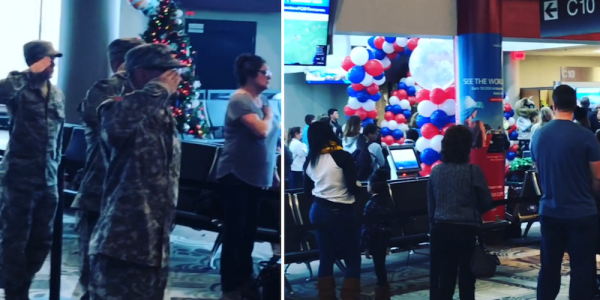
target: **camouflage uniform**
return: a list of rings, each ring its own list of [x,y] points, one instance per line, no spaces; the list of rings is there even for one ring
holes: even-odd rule
[[[0,241],[2,264],[0,271],[4,280],[6,299],[26,299],[33,277],[41,268],[51,248],[53,225],[58,201],[57,172],[61,157],[63,131],[65,114],[64,109],[64,95],[46,79],[37,79],[40,75],[29,71],[19,72],[10,72],[6,79],[0,80],[0,103],[6,105],[10,120],[10,139],[0,166]],[[35,41],[25,44],[24,51],[26,61],[31,64],[45,57],[63,57],[47,42]]]
[[[98,80],[88,92],[85,98],[77,108],[84,126],[87,145],[85,168],[79,191],[71,207],[77,209],[77,224],[76,228],[79,235],[80,271],[79,283],[83,293],[80,299],[90,299],[87,290],[89,282],[89,258],[88,254],[89,242],[92,232],[99,217],[100,205],[103,189],[103,184],[105,172],[105,165],[100,146],[100,126],[97,113],[98,106],[111,97],[121,95],[127,81],[124,71],[115,73],[110,79]],[[123,61],[127,51],[143,43],[140,39],[119,39],[112,42],[108,49],[110,61]]]
[[[101,121],[102,150],[108,162],[104,186],[100,218],[93,232],[90,244],[91,275],[90,290],[91,299],[162,300],[167,280],[170,251],[169,237],[177,200],[181,150],[174,119],[169,107],[170,94],[161,82],[152,80],[144,88],[125,95],[121,98],[113,98],[103,103],[97,110]],[[156,70],[166,70],[183,67],[172,55],[169,46],[150,44],[136,47],[126,54],[126,69],[130,75],[135,69]]]

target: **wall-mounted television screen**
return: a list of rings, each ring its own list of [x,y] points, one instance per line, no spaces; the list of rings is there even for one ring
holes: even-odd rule
[[[579,100],[583,98],[584,97],[588,97],[590,101],[590,107],[600,107],[600,87],[595,87],[593,88],[576,88],[576,93]]]
[[[311,66],[325,66],[326,64],[330,0],[284,0],[284,65]]]
[[[309,71],[305,73],[306,77],[306,82],[309,84],[343,84],[350,85],[351,83],[347,78],[347,72],[340,68],[338,69],[331,69],[316,71]]]

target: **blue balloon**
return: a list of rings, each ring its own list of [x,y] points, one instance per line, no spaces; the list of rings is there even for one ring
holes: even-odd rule
[[[403,110],[400,105],[393,105],[392,110],[392,111],[395,115],[400,114],[404,113],[403,112]]]
[[[434,124],[436,127],[441,128],[447,124],[448,122],[448,117],[447,113],[442,110],[435,110],[431,115],[430,119],[432,124]]]
[[[404,135],[403,131],[399,129],[394,129],[396,130],[393,130],[392,135],[396,141],[397,140],[398,140],[404,137]]]
[[[503,95],[503,99],[507,98],[506,97],[506,93],[504,91]]]
[[[385,37],[385,41],[389,43],[395,43],[396,39],[395,37]]]
[[[431,165],[439,160],[440,160],[440,155],[438,152],[431,148],[425,148],[422,153],[421,151],[420,157],[422,162],[427,165]]]
[[[386,57],[386,53],[382,50],[376,49],[374,51],[374,55],[376,59],[381,60],[385,58]],[[375,48],[374,46],[373,48]]]
[[[385,128],[382,128],[380,132],[383,137],[388,136],[392,134],[392,131],[387,127],[383,127]]]
[[[515,152],[509,151],[507,154],[506,159],[507,157],[507,160],[511,161],[515,159],[517,155]]]
[[[371,48],[376,49],[374,42],[376,37],[374,36],[370,37],[368,40],[368,44]]]
[[[393,108],[392,105],[387,105],[385,108],[385,112],[392,111]]]
[[[412,114],[410,110],[404,110],[403,113],[406,119],[406,120],[410,120],[410,119],[412,116]]]
[[[370,118],[364,118],[366,119],[362,120],[362,126],[364,127],[369,124],[373,124],[375,122]]]
[[[408,97],[409,96],[415,96],[416,94],[416,88],[413,86],[408,86],[406,89]]]
[[[455,124],[456,122],[456,116],[454,115],[450,115],[452,116],[448,116],[448,123],[450,123]]]
[[[370,95],[364,90],[359,92],[358,91],[356,98],[357,98],[359,102],[363,103],[368,101],[370,97]]]
[[[507,120],[511,117],[510,114],[511,113],[505,112],[504,115],[505,119]]]
[[[406,90],[408,86],[403,82],[400,82],[398,85],[398,89],[401,90]]]
[[[379,93],[372,95],[371,94],[369,98],[371,99],[369,100],[372,100],[376,102],[380,100],[381,98],[381,93],[377,92]]]
[[[509,111],[510,117],[514,117],[515,112],[513,112],[515,111],[511,109],[510,113]]]
[[[405,55],[410,56],[412,53],[412,51],[407,47],[405,47],[404,52]]]
[[[356,97],[357,95],[357,91],[356,91],[351,87],[353,86],[348,86],[347,91],[348,95],[351,97]]]
[[[512,132],[509,135],[509,139],[512,140],[517,140],[518,138],[518,134],[516,130]]]
[[[379,80],[384,78],[385,76],[385,72],[380,75],[372,77],[376,80]]]
[[[367,49],[369,57],[369,60],[375,59],[376,56],[375,55],[374,51],[371,49]]]
[[[426,124],[431,123],[431,121],[429,117],[425,117],[421,115],[418,115],[416,118],[416,123],[419,128]]]
[[[360,83],[364,80],[366,73],[363,67],[361,66],[353,66],[349,71],[347,75],[348,80],[356,84]]]

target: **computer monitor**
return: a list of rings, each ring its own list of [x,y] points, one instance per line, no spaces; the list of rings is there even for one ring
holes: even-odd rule
[[[395,167],[396,172],[401,172],[406,173],[417,172],[421,170],[420,161],[412,145],[408,145],[404,146],[392,146],[389,148],[391,157]]]
[[[225,124],[225,118],[229,101],[225,100],[206,100],[205,103],[205,107],[208,119],[209,119],[211,127],[223,127]]]
[[[525,158],[531,158],[531,151],[523,151],[522,157]]]

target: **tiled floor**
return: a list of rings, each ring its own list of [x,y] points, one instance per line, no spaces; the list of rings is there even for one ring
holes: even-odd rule
[[[220,293],[219,274],[217,270],[211,270],[208,266],[210,252],[217,234],[203,231],[197,231],[184,227],[176,226],[171,238],[172,250],[169,281],[165,300],[192,300],[219,299]],[[61,282],[61,300],[78,299],[73,297],[78,282],[78,256],[77,237],[74,231],[74,218],[65,215],[64,219],[63,258]],[[29,295],[32,300],[43,299],[48,299],[50,266],[48,258],[43,268],[36,276]],[[272,256],[272,249],[268,243],[256,244],[254,255],[256,262],[267,260]],[[2,292],[0,292],[0,299],[4,299]],[[219,262],[217,259],[217,267]]]
[[[517,300],[536,299],[537,278],[539,270],[539,228],[533,227],[527,240],[514,240],[506,242],[503,247],[490,247],[491,251],[499,251],[502,265],[498,269],[497,276],[484,280],[478,280],[476,286],[476,300]],[[429,299],[428,256],[416,254],[410,255],[410,265],[405,269],[408,253],[395,253],[387,257],[388,276],[392,291],[393,299]],[[289,299],[316,299],[315,281],[306,281],[309,275],[305,266],[297,264],[289,267],[287,277],[290,281],[294,290],[293,295],[288,295]],[[372,265],[372,261],[362,258],[363,273],[361,278],[363,295],[363,299],[373,299],[374,294],[375,276]],[[568,287],[569,279],[568,256],[565,256],[561,291],[557,299],[568,299]],[[313,262],[311,265],[316,274],[318,267],[318,262]],[[338,279],[337,287],[341,285],[341,274],[337,274]],[[428,253],[427,248],[418,252]],[[457,294],[458,288],[454,299],[459,299]]]

